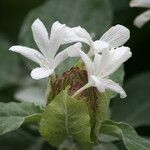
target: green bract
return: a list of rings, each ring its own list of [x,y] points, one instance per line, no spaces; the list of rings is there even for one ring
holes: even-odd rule
[[[54,99],[46,108],[42,116],[42,118],[40,124],[40,129],[39,129],[41,134],[50,144],[54,146],[58,146],[63,143],[66,139],[72,139],[84,149],[90,149],[90,145],[92,144],[90,137],[91,128],[90,123],[90,117],[89,115],[87,106],[85,102],[81,100],[77,100],[72,98],[68,95],[66,90],[64,91],[63,91],[57,96]]]

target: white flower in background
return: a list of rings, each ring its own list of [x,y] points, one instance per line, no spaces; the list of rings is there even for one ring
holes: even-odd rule
[[[112,49],[110,52],[109,49],[107,49],[103,50],[101,55],[96,52],[95,51],[94,60],[92,61],[89,56],[82,51],[80,51],[80,54],[83,61],[86,67],[86,68],[88,75],[88,83],[80,89],[74,93],[73,97],[80,93],[84,90],[90,87],[96,87],[99,91],[100,92],[105,92],[106,89],[109,90],[116,92],[120,94],[121,98],[125,98],[126,97],[126,93],[125,92],[119,84],[114,82],[110,79],[109,80],[109,76],[113,73],[126,61],[131,57],[132,53],[130,52],[130,48],[121,46],[123,47],[121,47],[116,49]]]
[[[61,52],[57,54],[57,52],[61,44],[65,44],[70,43],[76,41],[76,36],[74,32],[68,27],[64,24],[60,24],[58,21],[53,24],[51,29],[50,38],[49,37],[48,33],[43,23],[38,19],[36,19],[32,25],[32,30],[34,39],[40,51],[40,52],[34,49],[22,46],[12,46],[9,50],[19,53],[37,63],[41,67],[38,67],[32,70],[31,75],[33,79],[39,79],[47,77],[51,75],[54,71],[56,67],[60,64],[66,59],[67,59],[68,55],[71,56],[69,53],[73,51],[74,53],[80,49],[81,49],[81,43],[77,43],[71,46],[70,46]]]
[[[43,87],[37,86],[28,86],[23,88],[22,88],[17,91],[14,96],[16,100],[23,102],[27,102],[34,103],[36,105],[38,105],[44,107],[46,106],[47,102],[46,97],[45,99],[44,89],[41,88]]]
[[[130,37],[130,31],[125,27],[121,25],[117,25],[112,27],[107,31],[107,32],[103,34],[101,38],[99,40],[93,41],[92,38],[88,32],[83,28],[79,26],[77,27],[72,28],[78,37],[79,38],[78,41],[86,43],[90,46],[89,56],[93,55],[94,53],[95,52],[100,53],[105,49],[113,49],[121,46],[127,42]],[[77,40],[77,37],[76,38]]]
[[[134,25],[140,28],[145,24],[150,21],[150,10],[148,10],[146,11],[135,18],[134,23]],[[137,7],[150,8],[150,0],[132,0],[130,3],[130,7]]]

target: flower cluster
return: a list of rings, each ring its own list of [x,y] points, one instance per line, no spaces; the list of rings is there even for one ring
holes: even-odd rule
[[[80,57],[84,63],[87,71],[88,77],[88,83],[81,88],[73,94],[73,98],[75,96],[84,90],[90,87],[96,87],[100,92],[104,92],[107,89],[119,93],[122,98],[126,97],[126,93],[119,84],[108,78],[113,73],[126,61],[130,58],[132,54],[129,47],[124,47],[123,44],[129,39],[130,35],[130,31],[125,27],[121,25],[117,25],[109,29],[99,40],[93,41],[89,33],[83,28],[79,26],[71,28],[65,25],[58,22],[53,23],[51,30],[50,37],[45,27],[42,22],[37,18],[32,25],[32,30],[34,39],[40,51],[40,52],[34,49],[22,46],[11,46],[10,50],[21,54],[26,57],[39,64],[40,67],[33,69],[30,76],[34,79],[41,79],[49,76],[55,73],[55,69],[66,59],[69,57]],[[82,49],[82,44],[80,43],[85,43],[89,45],[91,50],[86,54]],[[69,43],[75,43],[62,51],[58,53],[59,46]]]
[[[146,23],[149,21],[150,21],[150,10],[148,10],[146,11],[135,18],[134,23],[134,25],[140,28]],[[137,7],[150,8],[150,0],[133,0],[130,2],[130,6],[133,7]]]

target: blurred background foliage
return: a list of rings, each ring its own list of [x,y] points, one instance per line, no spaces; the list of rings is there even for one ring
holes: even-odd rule
[[[150,58],[149,60],[150,52],[150,46],[149,42],[150,38],[150,23],[147,23],[141,30],[132,25],[134,18],[144,9],[138,8],[129,8],[129,0],[52,0],[1,0],[0,3],[0,101],[6,102],[13,101],[17,99],[24,99],[24,98],[28,92],[27,89],[33,89],[34,92],[31,92],[28,100],[40,91],[44,89],[45,85],[45,80],[38,81],[33,81],[29,76],[33,64],[28,60],[19,55],[8,52],[8,48],[12,45],[19,43],[23,45],[36,48],[30,28],[33,21],[38,17],[45,23],[49,30],[52,23],[57,20],[70,26],[75,26],[80,25],[86,28],[90,33],[95,35],[95,38],[99,38],[111,25],[122,24],[131,30],[131,37],[127,44],[131,49],[133,53],[133,57],[125,64],[125,89],[127,92],[128,97],[122,101],[118,97],[113,100],[111,104],[111,110],[112,118],[118,121],[125,121],[134,126],[139,134],[143,136],[150,137],[150,91]],[[44,142],[37,132],[37,128],[24,126],[20,129],[0,137],[0,149],[5,150],[17,150],[15,149],[31,150],[35,149],[40,150],[54,149]],[[105,150],[109,149],[111,147],[106,146]],[[23,94],[21,93],[20,89],[23,90]],[[121,143],[117,143],[118,147]],[[124,149],[121,146],[120,149]],[[43,93],[40,98],[44,95]]]

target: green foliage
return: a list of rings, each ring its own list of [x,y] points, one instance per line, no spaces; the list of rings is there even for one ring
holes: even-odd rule
[[[117,99],[113,101],[112,110],[112,118],[117,121],[124,121],[134,126],[150,125],[150,118],[148,114],[150,111],[150,91],[149,93],[150,85],[150,73],[143,73],[143,74],[135,76],[126,83],[125,90],[127,93],[127,98],[123,101]]]
[[[0,136],[0,149],[3,150],[14,150],[18,149],[27,150],[27,148],[35,142],[35,138],[28,133],[27,134],[24,130],[20,129],[18,130],[16,130],[12,132],[10,132],[6,134]]]
[[[26,122],[27,123],[36,122],[40,120],[41,116],[40,117],[42,110],[37,106],[35,106],[31,103],[16,103],[13,102],[9,103],[0,103],[0,135],[4,134],[11,131],[19,128],[22,124]]]
[[[100,143],[99,145],[94,147],[93,150],[118,150],[118,149],[114,144],[110,143]]]
[[[150,149],[150,145],[149,141],[146,140],[138,136],[138,135],[134,129],[134,128],[127,124],[122,122],[105,121],[102,125],[100,132],[103,133],[112,135],[116,135],[116,136],[121,138],[123,140],[125,147],[129,150],[148,150]]]
[[[0,37],[0,89],[7,87],[8,85],[17,84],[17,83],[19,76],[20,67],[19,66],[19,61],[17,57],[17,56],[10,52],[8,50],[11,45],[9,41],[8,43],[8,40],[4,39],[5,38]]]
[[[72,98],[68,95],[66,90],[64,91],[63,91],[57,96],[55,98],[46,108],[42,116],[42,118],[40,124],[40,132],[43,137],[52,145],[54,146],[58,146],[63,143],[65,139],[71,139],[79,144],[84,149],[90,149],[91,142],[90,137],[91,128],[90,123],[90,117],[89,115],[87,106],[85,102],[81,100],[77,100]]]
[[[26,150],[55,150],[55,149],[51,147],[51,146],[47,144],[43,138],[36,135],[35,136],[35,132],[32,132],[34,131],[28,128],[28,130],[22,129],[18,129],[14,131],[8,133],[0,136],[0,149],[3,150],[19,150],[17,149]]]

